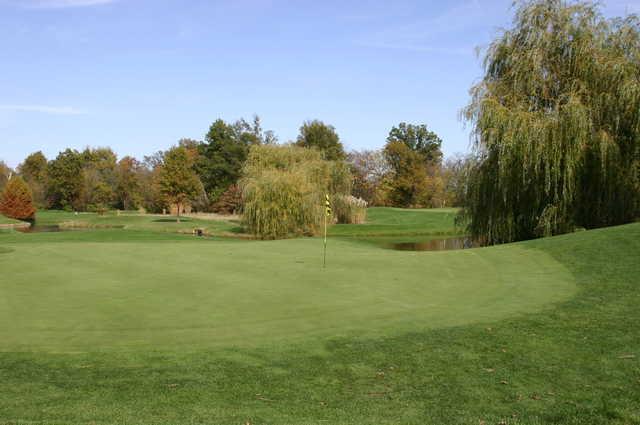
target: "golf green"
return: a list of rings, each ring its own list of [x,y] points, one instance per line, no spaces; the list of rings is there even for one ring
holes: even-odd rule
[[[5,278],[0,288],[0,350],[79,351],[176,347],[244,346],[321,337],[350,336],[370,336],[493,320],[542,309],[571,296],[575,288],[571,274],[559,263],[543,252],[518,245],[453,252],[417,253],[397,252],[350,242],[338,241],[329,243],[328,266],[323,270],[321,260],[321,242],[318,238],[269,242],[237,242],[182,240],[149,243],[27,242],[10,246],[14,251],[0,256],[0,267]]]

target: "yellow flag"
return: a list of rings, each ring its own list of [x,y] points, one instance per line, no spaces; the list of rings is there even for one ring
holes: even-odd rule
[[[325,200],[326,214],[328,217],[332,216],[332,210],[329,195],[327,194],[325,196]]]

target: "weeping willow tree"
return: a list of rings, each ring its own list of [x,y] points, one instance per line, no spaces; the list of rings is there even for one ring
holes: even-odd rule
[[[471,233],[489,243],[498,243],[562,233],[579,226],[590,228],[629,222],[638,216],[640,201],[639,167],[640,161],[640,25],[636,16],[605,21],[595,4],[567,2],[560,0],[538,0],[516,3],[513,27],[505,31],[488,47],[484,61],[485,76],[471,91],[472,100],[463,113],[472,128],[476,161],[468,183],[464,214],[468,220]]]
[[[319,150],[293,146],[258,145],[251,147],[240,184],[243,204],[242,213],[244,224],[253,235],[261,239],[277,239],[300,235],[316,235],[321,232],[325,213],[325,194],[331,194],[332,199],[350,193],[352,177],[345,163],[338,161],[326,161]]]

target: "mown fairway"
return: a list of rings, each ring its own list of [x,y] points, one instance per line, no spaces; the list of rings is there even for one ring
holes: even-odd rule
[[[321,268],[321,242],[317,239],[262,242],[227,239],[200,239],[165,232],[150,226],[44,234],[0,234],[0,423],[90,423],[335,424],[552,423],[640,423],[640,332],[636,324],[640,316],[640,224],[491,248],[433,253],[396,252],[351,238],[330,240],[327,270]],[[360,228],[336,227],[332,231],[336,236],[415,235],[454,234],[452,211],[404,211],[383,209],[373,212],[371,223]]]
[[[8,218],[0,214],[0,225],[6,225],[15,224],[19,223],[19,221]]]

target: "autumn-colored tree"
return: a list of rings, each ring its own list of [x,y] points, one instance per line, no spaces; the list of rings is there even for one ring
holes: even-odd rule
[[[21,220],[32,220],[35,216],[36,210],[33,204],[32,194],[30,188],[22,178],[18,176],[14,176],[9,180],[4,189],[0,201],[0,213],[11,218]]]
[[[186,203],[197,196],[202,185],[193,169],[193,164],[189,156],[187,149],[183,146],[178,146],[170,149],[164,155],[164,161],[160,173],[160,184],[161,192],[168,203],[177,205],[177,221],[180,222],[180,214]]]
[[[239,186],[234,184],[229,187],[218,199],[212,208],[215,213],[222,214],[232,214],[238,212],[241,206],[242,202],[242,194]]]

